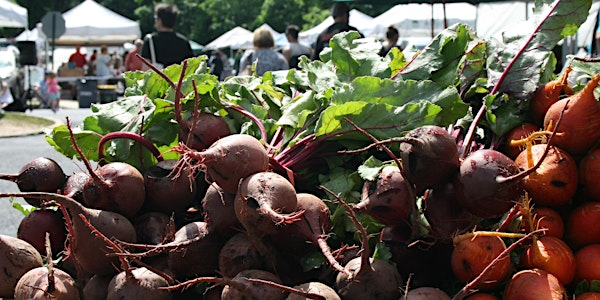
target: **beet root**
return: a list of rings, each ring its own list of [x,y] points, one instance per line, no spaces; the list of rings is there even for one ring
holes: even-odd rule
[[[21,169],[18,174],[0,174],[0,179],[14,181],[21,192],[45,192],[56,193],[57,191],[62,189],[67,178],[59,164],[55,161],[49,158],[43,157],[39,157],[25,164]],[[27,203],[34,206],[39,207],[40,203],[40,199],[24,198]]]
[[[224,242],[220,236],[210,233],[205,222],[192,222],[179,229],[175,234],[174,241],[168,244],[174,246],[169,252],[168,255],[169,264],[172,270],[177,276],[181,278],[198,276],[213,275],[218,268],[218,256]],[[176,246],[179,244],[186,244],[181,246]]]
[[[247,231],[260,237],[276,233],[282,224],[289,224],[298,220],[302,213],[297,213],[297,199],[296,192],[293,185],[284,177],[274,172],[258,172],[247,177],[240,182],[239,189],[235,199],[234,206],[237,218]]]
[[[447,130],[441,127],[432,125],[428,125],[419,127],[411,131],[403,138],[400,147],[403,165],[407,180],[416,186],[416,191],[421,191],[427,188],[432,188],[444,183],[458,171],[459,165],[458,146],[454,137],[449,134]]]
[[[232,300],[255,299],[284,300],[288,293],[276,287],[274,287],[261,283],[250,282],[246,279],[258,279],[272,282],[278,284],[282,284],[281,279],[271,272],[255,269],[249,269],[240,272],[232,279],[232,283],[225,286],[222,292],[221,297],[222,300]]]
[[[29,193],[0,193],[0,197],[15,197],[25,196],[51,200],[64,207],[69,217],[72,229],[69,233],[68,241],[70,246],[70,251],[76,261],[84,270],[93,274],[110,274],[115,272],[113,264],[118,264],[118,259],[107,257],[108,249],[105,240],[95,234],[89,226],[85,223],[84,218],[98,231],[108,238],[112,238],[127,242],[136,242],[136,237],[135,228],[127,218],[120,214],[108,211],[87,208],[74,200],[63,195],[48,193],[33,192]]]
[[[45,267],[37,267],[24,274],[19,280],[15,288],[14,298],[17,299],[41,300],[52,299],[79,300],[80,296],[78,287],[73,278],[67,273],[61,269]]]
[[[320,282],[309,282],[298,285],[294,287],[299,290],[322,296],[326,300],[341,300],[340,296],[337,294],[333,288],[327,285]],[[306,300],[311,298],[300,295],[292,293],[285,299],[287,300]]]
[[[170,223],[169,216],[163,213],[157,212],[148,212],[139,215],[133,220],[133,224],[136,230],[137,239],[138,243],[152,244],[157,245],[164,242],[167,236],[167,229]]]
[[[401,289],[403,282],[400,275],[395,267],[384,261],[377,259],[370,259],[370,269],[368,265],[367,268],[362,267],[362,257],[356,257],[346,264],[345,269],[355,276],[351,279],[344,273],[338,273],[334,287],[341,298],[350,300],[357,299],[399,299],[401,295]]]
[[[2,270],[2,276],[0,276],[0,297],[11,298],[14,296],[14,291],[18,281],[25,273],[32,269],[43,266],[42,258],[39,252],[30,244],[20,239],[13,237],[4,235],[0,235],[0,253],[2,253],[0,261],[0,270]]]
[[[204,112],[200,112],[197,117],[191,116],[180,125],[179,140],[187,145],[188,147],[197,151],[201,151],[207,148],[219,139],[231,134],[228,124],[219,116]]]
[[[448,242],[457,234],[463,233],[473,228],[476,224],[476,218],[461,206],[457,201],[454,186],[450,183],[426,191],[425,196],[425,208],[424,213],[431,228],[431,233],[434,238]]]
[[[82,293],[83,299],[88,300],[106,300],[108,292],[108,286],[114,276],[110,275],[93,275],[87,282],[83,288]]]
[[[161,287],[165,287],[169,285],[167,280],[159,275],[143,267],[132,269],[130,273],[124,271],[114,276],[108,285],[108,289],[107,300],[130,299],[161,300],[169,300],[173,298],[169,291],[158,289]]]
[[[407,223],[415,205],[416,200],[411,195],[409,183],[407,182],[397,166],[385,166],[381,171],[375,183],[369,181],[365,182],[363,189],[363,197],[360,203],[354,207],[359,211],[369,215],[382,224],[391,226],[403,224]]]
[[[183,168],[178,171],[178,176],[174,176],[173,172],[178,160],[163,160],[150,167],[144,174],[145,194],[146,196],[144,206],[149,210],[162,212],[169,215],[174,212],[177,213],[183,213],[191,206],[196,197],[197,191],[196,181],[194,180],[189,168]]]
[[[205,194],[201,202],[202,208],[203,219],[207,224],[209,231],[221,235],[225,237],[229,237],[238,232],[239,232],[242,227],[237,218],[234,207],[235,195],[226,192],[216,184],[212,183],[207,189]]]
[[[145,199],[145,187],[143,175],[135,168],[128,164],[120,162],[112,162],[101,167],[95,171],[90,171],[90,177],[83,190],[83,202],[86,207],[115,212],[123,215],[127,217],[132,217],[141,209]]]
[[[218,260],[219,268],[219,272],[226,277],[233,277],[243,270],[250,269],[262,269],[266,263],[245,232],[240,232],[227,240],[221,249]]]
[[[67,238],[67,230],[65,225],[65,221],[61,212],[53,209],[37,209],[25,216],[20,223],[17,232],[17,237],[28,242],[37,249],[40,254],[46,256],[46,248],[45,243],[46,237],[46,233],[49,233],[51,251],[55,256],[64,250],[65,242]]]
[[[180,166],[191,166],[191,170],[201,167],[205,167],[206,173],[210,179],[216,183],[227,193],[235,194],[241,179],[258,172],[263,172],[269,169],[269,157],[265,148],[260,141],[252,136],[245,134],[232,134],[218,140],[205,150],[201,152],[195,151],[181,144],[174,150],[182,154],[180,161]]]
[[[467,156],[461,164],[459,175],[455,177],[455,182],[454,186],[456,193],[458,203],[468,211],[477,216],[484,218],[490,218],[499,217],[510,210],[523,194],[524,191],[521,180],[504,182],[498,182],[498,178],[507,178],[519,174],[520,170],[514,161],[498,151],[489,149],[482,149],[474,152]]]

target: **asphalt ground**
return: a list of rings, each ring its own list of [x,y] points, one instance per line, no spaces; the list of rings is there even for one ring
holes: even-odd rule
[[[18,174],[21,169],[25,164],[34,159],[41,156],[50,158],[56,161],[62,167],[65,174],[69,175],[85,169],[84,164],[80,161],[66,157],[58,152],[46,142],[44,133],[40,129],[40,132],[28,133],[24,135],[18,135],[0,138],[0,173],[5,174]],[[85,117],[91,115],[91,108],[79,108],[79,103],[75,100],[60,100],[60,108],[56,113],[49,109],[42,109],[36,108],[32,110],[27,110],[25,114],[56,120],[59,123],[66,123],[67,116],[73,126],[79,126],[83,121]],[[23,217],[21,213],[12,207],[12,205],[7,198],[0,198],[0,234],[12,236],[16,236],[17,231],[19,224]],[[0,180],[0,192],[19,192],[18,186],[14,183],[9,181]],[[25,204],[24,200],[16,197],[15,201]]]

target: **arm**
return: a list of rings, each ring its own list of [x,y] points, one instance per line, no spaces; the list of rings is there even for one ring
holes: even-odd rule
[[[291,51],[291,47],[287,46],[286,47],[282,49],[282,53],[286,60],[287,60],[288,62],[291,57],[292,52]]]

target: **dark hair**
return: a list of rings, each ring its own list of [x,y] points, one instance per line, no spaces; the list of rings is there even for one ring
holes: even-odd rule
[[[155,17],[160,18],[164,27],[170,28],[174,28],[179,12],[177,6],[173,4],[164,3],[160,3],[155,6]]]
[[[348,16],[350,11],[349,7],[346,3],[342,2],[337,2],[333,4],[331,12],[331,16],[334,18],[344,16]]]
[[[291,24],[286,27],[286,31],[284,31],[295,39],[297,39],[299,34],[299,27],[296,25]]]
[[[395,38],[399,37],[399,31],[393,26],[389,26],[387,29],[386,34],[386,38],[389,39]]]

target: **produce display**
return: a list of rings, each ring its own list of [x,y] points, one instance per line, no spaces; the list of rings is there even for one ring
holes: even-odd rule
[[[24,198],[27,206],[14,201],[15,213],[26,213],[16,237],[0,236],[0,248],[8,259],[0,261],[0,298],[33,299],[465,299],[595,299],[600,297],[600,174],[600,103],[600,60],[568,56],[564,70],[556,69],[557,58],[552,50],[584,22],[592,5],[590,0],[537,1],[529,31],[505,32],[502,40],[479,38],[474,30],[460,22],[444,30],[408,62],[400,50],[394,48],[385,58],[377,55],[381,43],[352,32],[336,34],[318,62],[302,58],[298,69],[230,77],[223,81],[210,74],[205,55],[160,70],[150,65],[151,70],[125,73],[126,97],[110,103],[92,105],[90,114],[79,127],[72,127],[69,120],[46,133],[45,139],[57,151],[84,164],[79,173],[65,174],[60,166],[48,158],[36,158],[14,174],[0,175],[0,179],[16,182],[21,192],[0,192],[1,199]]]

